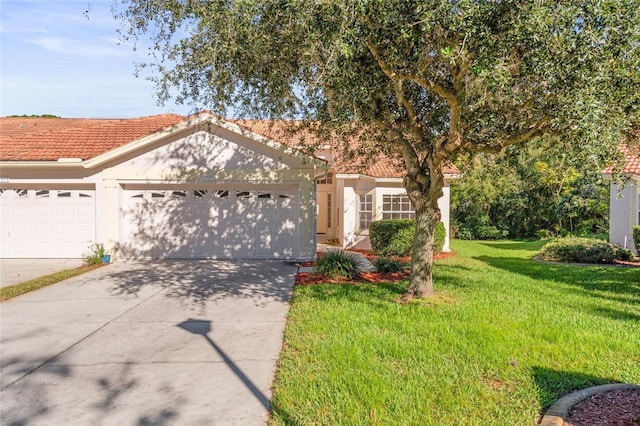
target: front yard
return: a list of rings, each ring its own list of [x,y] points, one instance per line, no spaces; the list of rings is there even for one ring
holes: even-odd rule
[[[271,424],[303,425],[314,424],[536,425],[542,411],[559,397],[574,390],[597,384],[640,381],[640,269],[603,266],[586,267],[537,263],[531,259],[542,246],[542,242],[483,242],[453,241],[456,256],[436,262],[434,277],[439,297],[431,303],[402,306],[395,301],[406,289],[406,282],[382,284],[297,286],[294,293],[272,400]]]

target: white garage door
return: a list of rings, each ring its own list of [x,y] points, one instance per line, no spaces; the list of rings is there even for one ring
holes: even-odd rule
[[[0,189],[0,258],[80,258],[87,250],[87,246],[95,240],[95,190],[9,189]]]
[[[275,188],[260,189],[214,188],[134,190],[128,189],[123,192],[123,204],[121,234],[121,252],[123,257],[183,258],[295,258],[298,254],[298,210],[294,191]]]

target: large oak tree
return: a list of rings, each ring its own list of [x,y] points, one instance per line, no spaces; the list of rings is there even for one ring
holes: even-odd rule
[[[345,153],[374,159],[380,152],[397,160],[404,173],[404,186],[417,214],[411,280],[405,298],[432,296],[433,231],[441,216],[437,203],[444,185],[443,166],[462,153],[493,152],[537,138],[547,138],[556,149],[577,153],[582,159],[612,153],[632,121],[637,119],[640,88],[640,3],[636,0],[565,1],[561,0],[308,0],[116,0],[115,13],[122,21],[122,34],[139,42],[151,42],[151,59],[160,102],[170,98],[224,114],[230,112],[247,117],[288,118],[303,119],[314,132],[342,145]]]

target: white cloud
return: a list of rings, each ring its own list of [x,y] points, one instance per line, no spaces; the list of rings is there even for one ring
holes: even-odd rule
[[[119,45],[110,38],[102,38],[98,39],[94,42],[86,42],[63,37],[47,36],[26,39],[27,42],[34,44],[46,50],[61,54],[89,57],[97,57],[101,58],[108,57],[126,57],[131,56],[130,47],[125,45]]]

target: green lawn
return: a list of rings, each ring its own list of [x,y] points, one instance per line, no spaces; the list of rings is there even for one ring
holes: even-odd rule
[[[496,425],[535,425],[542,411],[559,397],[576,389],[611,382],[640,382],[640,268],[588,267],[543,264],[530,260],[544,243],[540,242],[483,242],[453,241],[457,256],[437,262],[434,274],[436,290],[447,296],[430,305],[412,304],[402,306],[394,301],[405,291],[407,283],[375,285],[325,285],[297,287],[294,293],[272,400],[272,424],[301,425],[317,424]]]
[[[40,277],[15,284],[6,287],[0,288],[0,302],[51,285],[72,277],[88,272],[101,266],[101,264],[96,264],[92,265],[84,265],[76,268],[64,270]]]

